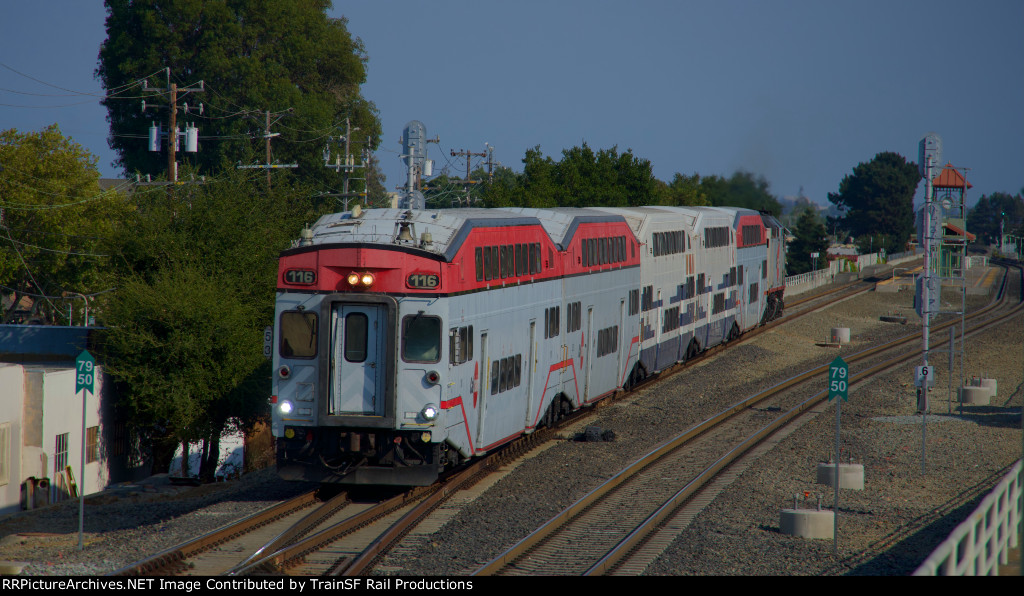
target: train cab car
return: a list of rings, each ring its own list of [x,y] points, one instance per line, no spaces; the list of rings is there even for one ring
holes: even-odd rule
[[[637,310],[632,306],[640,280],[641,247],[623,217],[586,209],[358,210],[322,217],[297,246],[283,252],[279,263],[273,362],[272,431],[277,440],[277,466],[281,478],[349,484],[429,485],[444,468],[494,449],[567,412],[593,402],[619,389],[637,360]]]

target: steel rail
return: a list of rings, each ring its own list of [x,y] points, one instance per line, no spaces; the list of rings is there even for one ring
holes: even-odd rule
[[[316,501],[316,491],[311,491],[272,506],[189,541],[172,547],[111,573],[116,576],[134,576],[150,574],[170,566],[179,564],[187,559],[213,547],[301,509],[313,505]]]
[[[789,388],[826,372],[829,365],[825,364],[814,368],[782,382],[765,391],[737,403],[663,444],[611,478],[536,530],[511,548],[477,570],[473,575],[490,575],[526,553],[553,533],[566,522],[573,518],[652,463],[763,399],[776,395]],[[921,331],[897,339],[891,342],[853,354],[848,357],[851,362],[857,362],[886,350],[890,350],[913,341],[921,336]],[[732,460],[724,461],[724,456],[680,491],[694,492]],[[1008,281],[1008,274],[1004,274],[1003,280],[996,297],[988,305],[968,315],[973,320],[988,313],[1002,303]],[[780,425],[817,403],[823,395],[824,391],[804,404],[814,402],[793,413],[789,412],[776,421]],[[763,439],[756,436],[771,434],[767,429],[744,441],[744,452]],[[917,355],[911,354],[877,365],[868,370],[874,370],[877,366],[891,367]],[[651,516],[658,516],[659,520],[677,507],[664,505]],[[953,319],[937,326],[936,329],[946,328],[959,322]],[[1014,316],[1022,308],[1019,304],[1011,313],[1002,318]],[[594,571],[606,568],[606,564],[600,563]],[[859,382],[865,373],[861,373],[855,382]],[[679,503],[674,496],[673,501]]]

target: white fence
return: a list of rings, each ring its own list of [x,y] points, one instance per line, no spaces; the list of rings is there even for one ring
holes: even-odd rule
[[[1022,460],[1019,460],[1010,472],[982,502],[969,518],[956,527],[949,537],[923,562],[913,575],[998,575],[999,565],[1007,565],[1009,549],[1018,547],[1018,535],[1022,517]]]

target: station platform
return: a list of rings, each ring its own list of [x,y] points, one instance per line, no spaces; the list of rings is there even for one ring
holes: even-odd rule
[[[978,266],[965,270],[962,283],[958,278],[943,278],[942,284],[943,288],[958,288],[964,283],[968,295],[981,295],[989,293],[999,278],[999,268],[990,266]],[[907,291],[915,292],[915,278],[924,271],[923,265],[909,268],[894,268],[892,276],[877,283],[874,291],[886,293],[894,293]]]

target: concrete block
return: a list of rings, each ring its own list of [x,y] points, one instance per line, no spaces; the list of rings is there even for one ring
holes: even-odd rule
[[[789,509],[782,509],[780,523],[780,531],[784,534],[813,539],[832,539],[834,535],[834,513],[829,510]]]
[[[990,405],[990,396],[988,387],[976,387],[968,386],[960,388],[959,393],[959,401],[964,404],[973,405]]]
[[[839,488],[855,490],[864,490],[864,469],[862,464],[845,463],[839,463]],[[833,486],[835,477],[835,464],[831,463],[817,463],[817,483]]]

